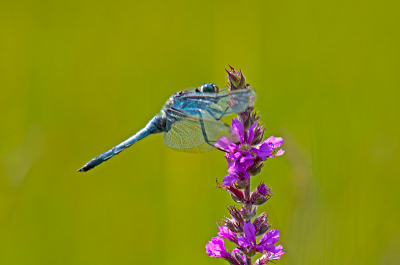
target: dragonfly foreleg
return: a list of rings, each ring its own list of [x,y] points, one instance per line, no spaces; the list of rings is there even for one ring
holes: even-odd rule
[[[202,131],[203,137],[206,143],[211,146],[215,148],[216,148],[214,144],[211,144],[217,142],[215,141],[211,141],[209,140],[205,129],[204,122],[203,123],[201,112],[199,111],[198,113],[200,117],[200,123]]]
[[[224,115],[228,114],[227,110],[230,108],[228,106],[225,110],[225,111],[216,110],[210,111],[210,110],[208,107],[206,110],[215,120],[219,121]],[[213,112],[220,114],[222,115],[218,118],[216,116]]]

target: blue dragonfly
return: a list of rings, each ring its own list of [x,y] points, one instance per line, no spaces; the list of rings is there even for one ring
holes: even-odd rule
[[[164,141],[166,145],[175,150],[180,151],[194,153],[209,151],[215,149],[214,143],[222,136],[229,136],[229,131],[230,127],[221,120],[222,117],[234,113],[241,113],[249,107],[253,106],[256,99],[256,93],[248,84],[247,89],[242,89],[230,91],[226,89],[222,92],[214,83],[206,83],[194,90],[183,90],[176,93],[167,100],[160,113],[155,116],[149,121],[145,127],[126,140],[107,151],[92,159],[77,171],[80,172],[85,172],[97,166],[135,143],[151,134],[155,134],[164,132]]]

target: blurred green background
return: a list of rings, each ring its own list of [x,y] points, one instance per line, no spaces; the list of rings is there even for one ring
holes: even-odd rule
[[[227,1],[16,1],[2,0],[0,8],[0,264],[226,264],[221,260],[207,257],[204,245],[218,232],[215,223],[227,214],[226,206],[233,203],[226,192],[214,188],[216,177],[221,181],[228,167],[222,153],[216,151],[197,155],[175,152],[164,145],[162,135],[156,135],[139,142],[118,156],[85,174],[75,172],[87,161],[135,133],[160,109],[169,96],[180,90],[210,82],[225,86],[227,64],[241,70],[258,94],[257,107],[267,128],[266,135],[283,136],[285,156],[268,160],[262,173],[253,179],[253,187],[261,181],[271,185],[276,195],[259,209],[268,213],[275,229],[281,230],[280,242],[287,252],[276,264],[400,264],[400,171],[399,167],[400,109],[400,1]]]

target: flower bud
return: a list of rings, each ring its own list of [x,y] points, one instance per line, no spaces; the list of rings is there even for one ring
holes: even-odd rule
[[[253,224],[256,230],[255,235],[258,236],[259,236],[265,233],[271,226],[271,225],[268,220],[268,216],[265,212],[260,215],[254,220]]]
[[[267,231],[269,230],[272,225],[273,224],[270,224],[267,220],[266,222],[262,224],[259,228],[261,230],[257,231],[256,231],[255,235],[258,236],[262,235]]]
[[[268,231],[272,224],[269,223],[268,219],[268,215],[267,215],[264,213],[261,214],[261,215],[257,217],[253,223],[254,226],[256,230],[255,235],[258,236],[262,235],[267,231]]]
[[[244,225],[245,221],[240,210],[239,210],[233,206],[228,206],[228,210],[233,219],[236,220],[239,224],[241,232],[242,231],[243,223]]]
[[[263,166],[263,161],[260,157],[256,156],[256,157],[252,159],[254,159],[254,163],[247,169],[247,171],[251,176],[255,176],[259,174],[260,173]]]
[[[249,185],[249,179],[239,179],[235,184],[236,188],[239,189],[243,189]]]
[[[228,260],[229,264],[233,265],[237,265],[241,264],[239,263],[238,262],[233,255],[232,255],[228,253],[228,255],[222,258],[224,258],[227,262]]]
[[[256,128],[254,130],[254,137],[252,141],[251,140],[251,145],[254,146],[261,144],[261,142],[262,142],[265,130],[265,126],[261,124],[257,124]]]
[[[240,190],[236,188],[233,186],[229,186],[222,184],[219,183],[218,180],[216,181],[217,185],[215,187],[222,189],[228,190],[231,194],[232,199],[237,203],[243,203],[244,201],[244,193]]]
[[[271,188],[266,188],[264,183],[262,183],[252,192],[250,200],[254,205],[261,205],[265,203],[266,201],[272,197],[273,193]]]
[[[242,255],[243,253],[237,248],[233,250],[232,253],[236,259],[240,264],[241,265],[246,265],[246,262],[247,261],[243,260]]]
[[[231,90],[244,89],[246,85],[245,82],[245,78],[242,72],[241,71],[237,72],[233,67],[229,66],[230,68],[230,70],[226,70],[226,71],[228,74],[227,78],[228,80],[228,86],[229,90]]]
[[[249,125],[249,126],[253,125],[256,121],[258,121],[261,116],[262,115],[257,115],[260,113],[257,111],[253,111],[255,112],[251,112],[248,119]],[[249,89],[253,89],[254,90],[249,84],[248,87]]]
[[[226,188],[231,194],[232,199],[237,203],[243,203],[244,201],[244,195],[243,191],[240,190],[232,186],[225,186],[225,190]]]
[[[229,228],[232,232],[237,233],[243,232],[243,228],[241,228],[239,223],[234,220],[230,219],[226,217],[223,218],[224,226],[225,226]]]
[[[248,205],[243,205],[243,207],[240,211],[244,219],[249,220],[251,220],[256,214],[256,207],[250,204],[246,204]]]
[[[238,119],[243,125],[246,131],[252,124],[251,121],[251,114],[253,110],[253,108],[249,107],[243,112],[238,114]]]
[[[267,221],[268,217],[268,215],[264,212],[257,217],[255,219],[253,223],[254,226],[257,232],[257,228],[261,225],[266,221]]]

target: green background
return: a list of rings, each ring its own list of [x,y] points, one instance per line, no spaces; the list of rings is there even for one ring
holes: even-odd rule
[[[400,171],[399,167],[400,109],[400,1],[74,1],[3,1],[0,8],[0,264],[225,264],[223,260],[207,257],[204,246],[218,232],[215,223],[227,214],[226,206],[233,203],[226,192],[214,188],[216,177],[221,181],[228,167],[222,153],[216,151],[197,155],[175,152],[164,145],[162,135],[155,135],[139,142],[118,156],[85,174],[76,172],[85,162],[130,136],[145,125],[171,95],[180,90],[210,82],[225,86],[228,63],[241,71],[258,93],[256,109],[261,112],[267,135],[283,136],[285,156],[268,160],[261,174],[254,178],[253,187],[261,181],[271,185],[275,193],[271,200],[259,209],[268,213],[275,229],[281,230],[280,242],[287,252],[276,264],[400,264]]]

